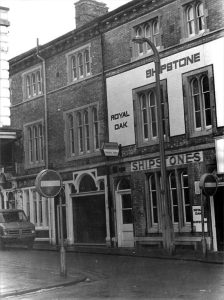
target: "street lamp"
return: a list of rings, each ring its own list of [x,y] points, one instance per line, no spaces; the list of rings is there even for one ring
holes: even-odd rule
[[[160,94],[160,60],[159,53],[155,45],[148,38],[137,36],[131,41],[138,44],[142,44],[146,42],[151,48],[153,52],[154,56],[155,70],[156,92],[157,106],[158,133],[159,140],[160,154],[161,181],[161,197],[162,209],[163,241],[163,246],[168,252],[172,254],[174,250],[174,238],[173,227],[169,211],[169,204],[168,202],[169,196],[167,184],[166,169],[165,151],[164,144],[164,136],[163,127],[162,112],[162,108]]]

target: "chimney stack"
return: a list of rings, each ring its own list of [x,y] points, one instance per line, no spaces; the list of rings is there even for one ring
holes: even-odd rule
[[[79,1],[75,3],[75,12],[76,28],[79,28],[84,25],[96,18],[101,16],[107,13],[108,12],[108,8],[105,3],[96,1],[94,0],[79,0]]]

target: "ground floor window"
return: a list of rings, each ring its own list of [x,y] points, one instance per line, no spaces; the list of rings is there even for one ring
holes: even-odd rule
[[[43,228],[43,229],[49,226],[49,199],[43,197],[39,195],[36,190],[32,189],[24,189],[23,194],[23,208],[26,214],[29,218],[31,222],[35,224],[35,226],[39,228]]]
[[[181,231],[187,228],[191,228],[192,218],[192,208],[189,190],[189,178],[188,174],[187,169],[174,169],[176,170],[167,171],[167,181],[170,205],[170,212],[175,231]],[[149,232],[160,231],[162,220],[161,190],[161,177],[160,172],[155,172],[147,174],[146,199],[147,221],[147,228]]]

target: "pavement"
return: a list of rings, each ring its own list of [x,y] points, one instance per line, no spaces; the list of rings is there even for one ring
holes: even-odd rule
[[[8,298],[12,298],[19,295],[20,296],[25,294],[37,292],[43,290],[55,289],[79,283],[89,279],[83,274],[79,274],[75,273],[64,276],[60,275],[59,271],[53,268],[49,269],[41,268],[39,265],[39,271],[34,269],[30,270],[29,264],[21,266],[21,263],[15,258],[9,265],[6,261],[6,259],[4,264],[4,256],[8,253],[1,252],[0,271],[0,299]],[[171,255],[167,253],[162,249],[154,248],[117,248],[98,246],[66,246],[66,252],[83,253],[91,253],[105,255],[116,255],[123,256],[144,257],[158,259],[170,259],[177,260],[196,261],[205,263],[220,264],[224,264],[224,252],[209,252],[205,255],[200,251],[194,251],[190,249],[176,249],[175,253]],[[52,251],[52,255],[56,255],[56,251],[58,251],[59,247],[46,244],[37,244],[34,245],[34,250]]]
[[[93,246],[67,246],[66,249],[67,252],[73,252],[90,253],[108,255],[132,256],[141,257],[155,258],[160,259],[171,259],[178,260],[197,261],[207,263],[224,264],[224,251],[213,252],[208,250],[206,254],[203,254],[202,249],[196,251],[190,248],[186,248],[176,247],[175,253],[171,254],[167,253],[164,249],[160,248],[149,247],[127,248],[121,248],[101,246]],[[58,248],[60,247],[46,244],[35,244],[33,249],[40,250],[52,250],[56,251],[60,249]]]

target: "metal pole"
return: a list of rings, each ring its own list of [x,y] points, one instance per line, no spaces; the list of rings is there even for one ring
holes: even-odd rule
[[[160,93],[160,60],[159,53],[155,45],[147,38],[141,37],[137,37],[132,40],[137,43],[142,43],[147,42],[151,48],[154,54],[155,71],[156,89],[157,111],[158,129],[158,133],[160,152],[159,150],[160,155],[160,159],[161,179],[162,183],[161,190],[162,214],[163,220],[162,219],[163,229],[163,246],[171,255],[174,251],[174,239],[173,226],[170,215],[169,210],[169,196],[167,184],[166,167],[164,140],[163,124],[162,115],[162,109]]]
[[[66,277],[67,276],[66,267],[66,254],[64,246],[64,241],[63,226],[63,222],[62,205],[62,197],[60,192],[59,196],[59,200],[60,214],[60,274],[62,277]]]
[[[205,257],[207,253],[207,248],[205,236],[205,231],[204,216],[204,197],[202,191],[201,192],[201,215],[202,231],[202,241],[201,239],[202,245],[202,252]]]

